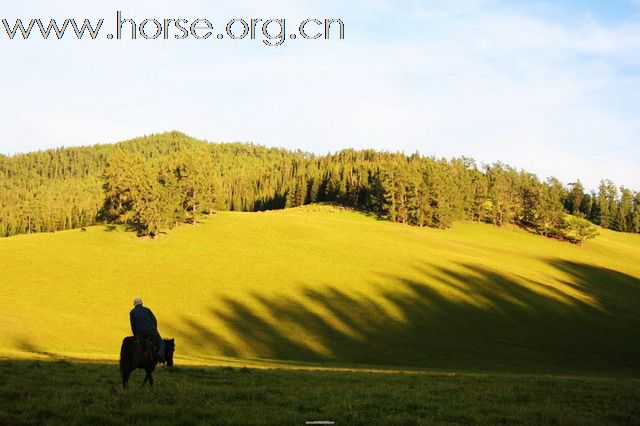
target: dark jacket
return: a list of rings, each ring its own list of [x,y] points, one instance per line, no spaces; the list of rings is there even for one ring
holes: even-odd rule
[[[145,335],[151,335],[157,333],[157,321],[151,310],[141,305],[136,305],[130,312],[130,318],[131,328],[134,335],[142,334]]]

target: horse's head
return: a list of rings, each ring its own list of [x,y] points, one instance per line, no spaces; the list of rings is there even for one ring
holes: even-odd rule
[[[175,350],[175,339],[164,339],[165,357],[166,364],[168,367],[172,367],[174,363],[173,358],[173,357]]]

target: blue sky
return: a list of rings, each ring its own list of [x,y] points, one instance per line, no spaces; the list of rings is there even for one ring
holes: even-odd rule
[[[286,18],[291,25],[305,18],[340,18],[346,23],[346,41],[288,41],[279,47],[266,47],[256,40],[82,41],[10,41],[1,33],[0,152],[10,154],[54,147],[114,142],[136,136],[176,129],[210,141],[245,141],[322,153],[350,147],[412,152],[440,156],[470,156],[481,162],[501,161],[533,172],[543,178],[553,175],[568,183],[578,178],[591,188],[603,177],[640,190],[640,0],[594,1],[501,1],[491,0],[403,1],[372,0],[336,1],[249,1],[223,2],[190,0],[180,1],[85,2],[87,1],[27,1],[0,6],[0,18],[105,18],[105,31],[112,29],[116,9],[139,21],[145,18],[210,18],[218,27],[231,18]]]

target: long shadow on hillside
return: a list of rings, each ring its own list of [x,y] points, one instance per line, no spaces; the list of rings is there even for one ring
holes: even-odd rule
[[[35,344],[31,338],[22,336],[14,339],[14,345],[18,350],[32,354],[41,356],[48,359],[53,360],[64,359],[60,355],[50,352],[46,351],[42,349],[36,344]]]
[[[224,298],[225,309],[210,309],[211,321],[232,331],[233,338],[227,338],[218,330],[186,318],[176,322],[172,330],[179,338],[211,355],[242,356],[249,352],[256,357],[282,360],[474,370],[588,373],[640,373],[640,290],[640,279],[613,270],[559,260],[547,260],[567,278],[559,287],[533,281],[519,282],[508,276],[473,265],[460,264],[456,269],[417,267],[419,279],[380,274],[378,282],[371,282],[372,289],[380,289],[376,298],[349,293],[328,284],[323,291],[302,285],[301,296],[252,294],[241,301],[230,298]]]

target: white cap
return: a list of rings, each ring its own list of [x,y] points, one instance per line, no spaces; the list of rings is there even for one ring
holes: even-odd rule
[[[135,306],[144,304],[143,303],[143,302],[142,298],[138,297],[136,297],[135,299],[134,297],[133,304]]]

